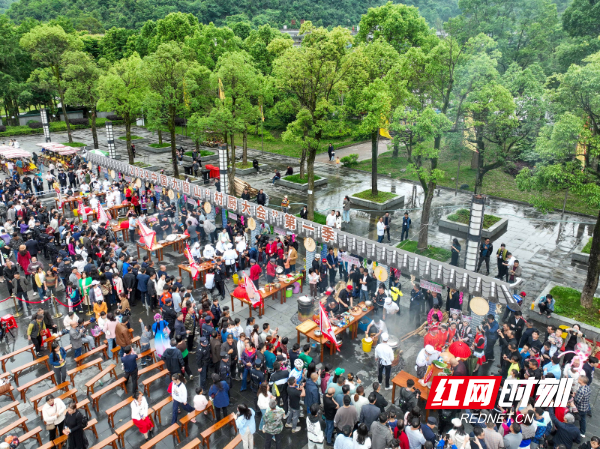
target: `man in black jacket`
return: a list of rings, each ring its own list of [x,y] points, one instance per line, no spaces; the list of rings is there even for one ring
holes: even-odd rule
[[[259,193],[258,193],[256,198],[257,202],[257,204],[262,205],[264,206],[266,203],[266,196],[263,191],[263,189],[260,189]]]
[[[515,311],[508,319],[507,323],[513,331],[515,335],[515,339],[518,341],[521,339],[525,325],[525,321],[523,318],[521,311]]]
[[[388,404],[388,402],[380,393],[381,386],[378,382],[374,382],[373,385],[373,394],[375,394],[376,398],[375,406],[379,407],[379,408],[382,413],[384,413],[386,408]]]
[[[171,331],[170,337],[173,337],[175,332],[175,323],[177,315],[173,307],[172,298],[167,298],[165,303],[162,307],[162,312],[163,318],[168,324]]]
[[[232,384],[231,373],[230,356],[227,351],[227,349],[223,347],[220,355],[221,359],[219,364],[218,373],[221,381],[225,381],[231,389]]]
[[[221,350],[222,352],[226,351],[229,356],[230,373],[232,378],[235,380],[241,380],[241,378],[237,378],[237,368],[238,356],[237,345],[233,338],[233,334],[229,333],[227,336],[226,340],[222,345]],[[231,378],[230,382],[231,385]]]
[[[207,375],[211,361],[211,355],[210,348],[208,345],[208,339],[205,337],[200,337],[200,345],[197,351],[196,356],[196,360],[198,368],[199,376],[199,382],[202,389],[206,391],[207,383],[206,384]]]
[[[549,408],[549,414],[556,429],[556,433],[553,438],[554,447],[557,448],[561,445],[564,445],[568,449],[572,448],[573,443],[581,443],[581,438],[579,428],[574,423],[574,416],[570,413],[566,413],[564,416],[564,423],[558,420],[556,416],[553,408]]]
[[[211,369],[212,372],[218,373],[219,364],[221,359],[220,358],[221,349],[222,343],[219,333],[215,330],[213,330],[210,340],[211,356],[211,362],[212,360]]]
[[[165,363],[166,368],[168,369],[171,375],[178,373],[178,374],[182,374],[185,367],[184,361],[180,350],[176,348],[177,342],[175,339],[171,339],[170,343],[171,347],[165,350],[162,356],[162,359]]]
[[[133,268],[131,265],[128,267],[128,271],[123,278],[123,284],[124,290],[128,297],[131,307],[136,306],[135,297],[136,297],[135,293],[137,285],[136,275],[133,272]]]
[[[274,373],[270,377],[269,384],[271,387],[274,383],[277,386],[280,395],[276,398],[278,405],[282,406],[286,414],[288,413],[288,404],[287,381],[290,373],[288,369],[281,370],[281,363],[277,361],[273,363]]]

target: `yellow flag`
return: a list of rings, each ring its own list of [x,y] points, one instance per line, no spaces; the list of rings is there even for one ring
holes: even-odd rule
[[[392,139],[391,135],[390,135],[388,130],[384,128],[380,128],[379,132],[381,136],[385,137],[389,139]]]
[[[263,122],[264,122],[265,118],[264,119],[263,108],[262,103],[260,106],[261,117]]]
[[[219,95],[219,99],[223,101],[224,99],[225,101],[225,97],[223,84],[221,79],[219,77],[218,81]]]

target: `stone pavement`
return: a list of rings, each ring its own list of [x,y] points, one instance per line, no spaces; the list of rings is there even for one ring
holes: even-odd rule
[[[341,158],[350,154],[358,154],[358,161],[366,160],[372,158],[372,144],[370,140],[368,141],[337,149],[334,144],[334,150],[336,158]],[[378,154],[381,154],[391,150],[391,141],[387,139],[381,138],[378,145]],[[314,161],[321,163],[328,163],[328,152],[318,153]]]
[[[571,263],[570,254],[583,238],[592,235],[594,218],[576,215],[553,213],[542,215],[532,207],[501,200],[490,199],[485,212],[509,218],[508,230],[494,242],[496,250],[503,241],[509,250],[521,261],[525,283],[523,288],[529,296],[536,297],[550,280],[580,289],[585,279],[586,267]],[[329,179],[327,185],[316,189],[317,209],[325,213],[331,209],[341,210],[343,197],[370,187],[370,174],[338,167],[327,163],[316,163],[316,173]],[[284,170],[290,164],[297,170],[298,160],[284,156],[249,150],[250,156],[268,165],[267,169],[242,178],[256,188],[264,188],[270,198],[270,205],[277,205],[286,194],[292,204],[292,212],[296,213],[306,201],[304,194],[272,185],[270,181],[274,169]],[[359,341],[352,341],[346,335],[340,352],[333,356],[325,355],[325,362],[334,367],[339,365],[356,374],[360,374],[368,386],[376,377],[376,368],[372,355],[363,353]],[[434,200],[428,241],[433,245],[448,248],[453,236],[440,231],[438,227],[439,218],[461,207],[468,207],[471,195],[467,193],[441,190]],[[288,336],[292,344],[296,339],[295,333],[296,295],[283,305],[268,299],[265,318],[257,322],[277,323],[283,336]],[[358,235],[374,237],[377,214],[368,211],[353,209],[351,222],[343,228]],[[423,317],[411,317],[405,309],[389,326],[391,334],[400,337],[423,322]],[[404,210],[409,210],[413,221],[410,237],[416,239],[423,191],[417,186],[417,202],[393,213],[394,219],[399,221]],[[379,188],[385,191],[394,191],[409,198],[413,190],[413,184],[379,176]],[[402,344],[407,369],[412,372],[416,355],[422,347],[422,338],[413,337]],[[169,168],[166,160],[170,154],[140,154],[144,161]],[[239,386],[234,383],[232,405],[242,400],[251,405],[255,397],[248,392],[238,393]],[[22,148],[32,151],[40,149],[34,145],[43,139],[39,136],[19,137]],[[165,252],[170,274],[175,274],[177,264],[183,257]],[[599,435],[600,420],[596,415],[588,421],[588,435]],[[73,133],[75,141],[91,143],[90,130],[78,130]],[[141,317],[145,320],[152,319],[140,305],[134,309],[134,323]],[[128,444],[135,448],[142,437],[134,431],[128,433]],[[159,389],[167,387],[166,383],[153,392],[150,405],[167,394]],[[392,227],[392,245],[398,244],[400,235],[399,227]],[[25,354],[17,357],[11,366],[17,366],[30,360]],[[110,432],[103,416],[97,418],[105,436]],[[151,133],[141,128],[133,128],[132,134],[151,137]],[[0,348],[4,354],[12,351],[16,345],[1,343]],[[295,434],[294,442],[305,444],[306,432]],[[240,309],[237,304],[234,316],[247,317],[248,308]],[[596,380],[593,385],[593,404],[597,403],[599,390]],[[122,400],[116,393],[112,399],[106,398],[107,407]],[[291,433],[286,429],[284,447],[291,447]],[[180,144],[190,150],[193,146],[189,139],[181,138]],[[497,368],[487,365],[482,374],[494,374]],[[117,141],[118,151],[124,155],[124,142]],[[19,335],[23,335],[26,322],[21,318]],[[66,141],[66,136],[52,135],[54,141]],[[82,385],[86,378],[79,375],[75,384]],[[403,291],[408,292],[411,286],[405,278]],[[257,433],[256,447],[262,447],[261,436]],[[193,427],[192,435],[197,435],[197,427],[204,428],[205,424]],[[6,416],[0,416],[0,425],[5,425]],[[122,411],[122,419],[129,419],[128,412]],[[115,127],[116,135],[125,132],[119,127]],[[23,378],[30,381],[34,376],[30,373]],[[9,302],[0,305],[4,307],[10,312]],[[30,395],[44,390],[38,387]],[[464,239],[459,239],[464,249],[466,245]],[[0,294],[7,293],[2,284]],[[22,336],[16,347],[24,343]],[[496,267],[490,267],[493,275],[496,271]],[[164,411],[165,423],[169,413]],[[219,441],[214,447],[220,449],[221,445]],[[99,138],[104,142],[102,129]],[[227,283],[230,292],[234,285]],[[192,357],[192,369],[196,365]],[[228,299],[222,304],[230,305]],[[228,437],[222,436],[223,443]],[[390,397],[389,391],[383,395]]]

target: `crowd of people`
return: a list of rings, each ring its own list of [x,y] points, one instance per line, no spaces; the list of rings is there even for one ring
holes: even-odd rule
[[[245,449],[254,448],[254,434],[263,433],[266,448],[281,448],[284,428],[298,434],[304,425],[310,449],[332,446],[336,449],[431,449],[435,447],[453,449],[514,449],[552,445],[558,449],[570,449],[586,437],[586,415],[590,410],[590,384],[599,360],[591,355],[584,362],[568,353],[585,344],[584,335],[577,326],[567,330],[566,340],[561,331],[548,325],[544,336],[518,311],[507,313],[501,328],[494,314],[478,327],[471,324],[471,317],[462,314],[462,293],[448,288],[445,303],[441,291],[423,289],[415,282],[410,292],[410,315],[418,323],[426,319],[429,327],[414,367],[420,379],[452,342],[461,341],[471,348],[474,358],[448,360],[453,375],[472,375],[495,364],[495,343],[500,343],[499,375],[507,379],[566,377],[575,379],[572,397],[567,408],[535,408],[535,395],[527,407],[513,411],[530,418],[527,425],[509,419],[497,427],[488,423],[476,424],[470,437],[456,412],[444,410],[426,418],[416,386],[411,379],[400,392],[398,404],[389,404],[382,392],[391,388],[390,371],[395,355],[388,343],[390,321],[399,311],[400,271],[392,269],[387,283],[377,281],[371,261],[349,264],[343,251],[329,248],[326,257],[313,260],[307,276],[311,297],[318,298],[330,317],[338,316],[362,301],[371,301],[376,308],[365,334],[374,341],[378,381],[369,383],[343,366],[318,365],[311,345],[292,344],[274,325],[251,318],[244,322],[232,317],[228,306],[222,306],[226,279],[236,273],[259,288],[262,281],[272,282],[278,274],[296,272],[299,245],[294,236],[274,237],[265,225],[251,242],[241,222],[232,222],[217,233],[214,212],[207,214],[200,205],[190,206],[158,192],[142,191],[123,180],[111,182],[84,166],[74,168],[75,182],[66,189],[88,188],[99,200],[101,192],[115,192],[132,206],[126,213],[133,243],[140,220],[157,231],[157,240],[172,232],[188,232],[193,258],[213,263],[200,292],[169,273],[167,264],[156,265],[147,257],[137,260],[125,244],[93,216],[85,222],[66,217],[61,209],[44,207],[31,189],[23,189],[16,172],[2,184],[4,226],[0,230],[0,252],[3,261],[2,278],[10,292],[25,301],[36,296],[40,301],[64,291],[65,315],[61,332],[47,305],[21,304],[31,312],[26,335],[39,357],[44,355],[43,337],[52,334],[62,334],[48,355],[58,383],[65,381],[68,358],[65,342],[71,343],[73,358],[95,347],[95,337],[104,336],[111,350],[118,345],[123,375],[132,385],[131,417],[144,438],[152,438],[155,429],[148,415],[148,398],[138,388],[138,367],[153,363],[138,356],[152,345],[170,373],[173,403],[172,422],[177,422],[179,411],[203,411],[211,401],[218,419],[235,410],[236,422]],[[62,434],[69,434],[69,448],[87,448],[84,425],[87,418],[71,404],[49,394],[41,412],[51,439]],[[231,392],[252,390],[254,403],[232,403]],[[540,313],[549,314],[554,309],[551,295],[535,301]],[[377,224],[378,236],[388,236],[392,218],[387,213]],[[153,311],[153,322],[132,318],[143,303]],[[512,258],[502,245],[496,256],[507,266]],[[156,198],[137,209],[133,198],[145,195]],[[133,348],[131,329],[140,335],[141,352]],[[411,220],[405,213],[401,228],[407,235]],[[597,448],[599,438],[593,437],[584,449]],[[494,247],[487,240],[485,257],[491,256]],[[337,223],[339,213],[332,211],[326,218]],[[507,412],[499,407],[493,413]]]

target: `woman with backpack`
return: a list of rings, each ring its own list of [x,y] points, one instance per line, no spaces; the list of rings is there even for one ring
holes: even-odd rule
[[[67,411],[64,423],[64,428],[63,433],[68,435],[68,449],[88,449],[89,444],[85,435],[84,430],[88,423],[88,419],[87,416],[82,415],[80,411],[76,409],[76,402],[71,402],[67,407]]]

